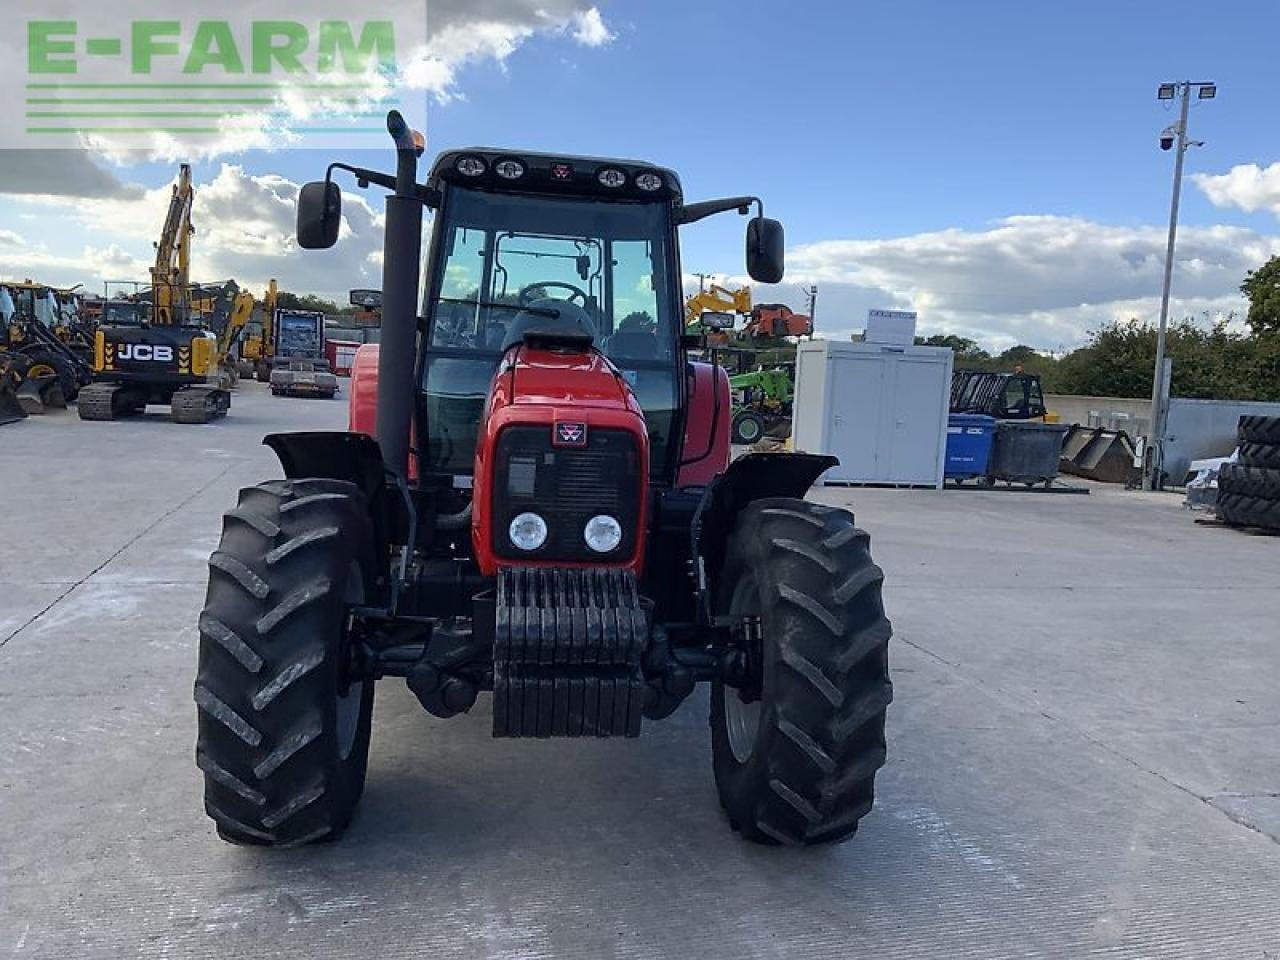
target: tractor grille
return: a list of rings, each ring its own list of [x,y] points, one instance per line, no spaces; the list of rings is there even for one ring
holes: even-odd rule
[[[503,430],[497,442],[495,478],[492,503],[494,522],[492,536],[494,553],[506,559],[560,561],[617,561],[630,556],[634,551],[642,482],[639,453],[634,436],[622,430],[588,428],[587,445],[581,449],[552,446],[552,425],[540,426],[512,426]],[[511,544],[508,533],[511,520],[527,510],[541,515],[548,527],[547,542],[537,551],[521,551]],[[620,545],[609,554],[596,553],[587,547],[582,534],[589,518],[603,513],[618,519],[624,533]]]

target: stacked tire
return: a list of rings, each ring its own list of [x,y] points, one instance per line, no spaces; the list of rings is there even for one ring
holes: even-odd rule
[[[1217,510],[1219,518],[1232,525],[1255,527],[1280,531],[1280,417],[1242,416],[1238,428],[1239,450],[1238,462],[1226,464],[1219,470]]]

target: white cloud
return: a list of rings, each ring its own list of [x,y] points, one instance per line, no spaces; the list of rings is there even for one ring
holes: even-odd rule
[[[382,218],[356,190],[344,194],[343,224],[338,245],[330,251],[301,252],[294,237],[297,184],[277,175],[250,175],[237,165],[224,164],[210,182],[195,185],[192,278],[203,283],[233,278],[243,286],[256,291],[274,276],[284,289],[332,296],[345,303],[347,289],[379,286],[381,282]],[[62,284],[82,282],[96,291],[104,280],[147,278],[150,248],[162,225],[172,188],[167,184],[153,190],[137,190],[120,197],[89,199],[36,196],[19,199],[31,209],[85,236],[110,238],[116,242],[105,247],[85,246],[79,254],[54,253],[43,247],[12,248],[0,239],[0,275],[39,275],[43,282]]]
[[[957,333],[999,348],[1024,343],[1045,349],[1071,348],[1082,342],[1088,330],[1112,320],[1157,318],[1166,238],[1165,228],[1113,226],[1071,217],[1019,216],[999,220],[990,229],[973,231],[953,229],[882,240],[831,240],[789,249],[787,284],[753,288],[756,302],[778,300],[798,309],[804,304],[798,285],[818,284],[817,328],[822,335],[842,338],[863,327],[868,307],[916,309],[919,313],[921,333]],[[1173,316],[1242,313],[1245,305],[1237,290],[1246,272],[1280,253],[1280,238],[1237,227],[1213,226],[1180,229],[1174,281]],[[750,282],[745,277],[733,276],[731,282]]]
[[[574,40],[580,44],[590,47],[599,47],[607,45],[616,39],[616,35],[610,31],[596,6],[574,14],[572,26],[572,35]]]
[[[1280,161],[1263,168],[1256,164],[1237,165],[1223,175],[1193,174],[1193,180],[1215,206],[1226,208],[1233,207],[1248,212],[1268,210],[1280,218]]]

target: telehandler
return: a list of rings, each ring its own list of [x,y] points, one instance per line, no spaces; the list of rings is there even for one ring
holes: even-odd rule
[[[834,457],[754,453],[729,462],[729,387],[723,369],[689,360],[683,330],[677,229],[723,211],[749,214],[745,259],[753,279],[774,284],[783,276],[783,230],[751,195],[686,204],[676,173],[650,163],[486,148],[443,151],[422,183],[417,168],[425,143],[392,111],[387,126],[396,146],[396,174],[334,163],[326,179],[303,187],[297,210],[299,246],[328,249],[338,240],[342,201],[334,169],[387,190],[381,343],[360,349],[352,375],[350,430],[268,435],[286,476],[242,490],[212,555],[194,690],[205,807],[225,841],[285,847],[336,837],[348,826],[365,782],[376,680],[400,676],[430,713],[446,718],[472,709],[488,690],[494,737],[636,737],[644,721],[669,717],[702,680],[711,684],[711,763],[730,827],[761,843],[816,844],[848,838],[872,806],[875,774],[885,761],[884,720],[891,696],[881,572],[850,512],[803,499]],[[419,314],[423,210],[434,212]],[[640,311],[651,319],[644,327],[620,324]]]

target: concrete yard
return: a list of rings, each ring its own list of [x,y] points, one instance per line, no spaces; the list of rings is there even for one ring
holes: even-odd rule
[[[850,843],[822,850],[759,848],[740,842],[723,821],[713,788],[705,692],[636,741],[492,741],[487,697],[470,716],[443,722],[424,713],[400,680],[379,686],[367,791],[353,826],[340,843],[276,852],[224,845],[201,809],[201,779],[194,764],[196,617],[205,592],[205,562],[238,487],[280,474],[260,435],[276,430],[341,428],[346,402],[272,399],[260,384],[241,383],[225,422],[179,427],[160,415],[110,424],[80,423],[72,410],[0,428],[0,957],[34,957],[947,957],[1280,958],[1280,540],[1196,525],[1176,497],[1092,486],[1092,495],[827,489],[817,499],[854,505],[885,571],[895,695],[876,807]]]

